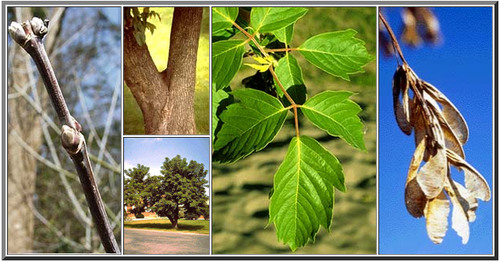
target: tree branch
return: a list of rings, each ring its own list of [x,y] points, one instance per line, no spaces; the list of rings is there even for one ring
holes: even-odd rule
[[[26,21],[22,25],[13,21],[9,27],[9,32],[12,38],[27,51],[34,61],[42,78],[62,126],[61,141],[63,146],[73,161],[78,174],[94,221],[102,243],[107,253],[120,253],[118,245],[114,236],[96,183],[95,182],[91,164],[87,153],[87,149],[84,136],[80,133],[81,127],[77,121],[71,116],[44,47],[42,40],[48,31],[48,20],[44,21],[35,17],[30,21]]]

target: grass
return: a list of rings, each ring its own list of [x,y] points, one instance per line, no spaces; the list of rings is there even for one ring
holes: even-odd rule
[[[141,229],[153,230],[173,232],[185,232],[203,234],[209,234],[210,230],[210,220],[178,220],[178,230],[174,229],[168,218],[159,218],[157,219],[148,219],[144,220],[124,221],[124,228]]]

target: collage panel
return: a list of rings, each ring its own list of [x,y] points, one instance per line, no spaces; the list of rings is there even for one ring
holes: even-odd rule
[[[305,8],[299,7],[213,7],[212,12],[212,37],[213,163],[213,228],[213,254],[376,254],[376,40],[376,7]]]
[[[123,122],[124,130],[124,135],[139,135],[143,134],[152,135],[210,135],[210,125],[209,40],[209,7],[124,7],[123,37],[124,112]]]
[[[380,11],[387,24],[380,22],[381,31],[379,69],[379,254],[440,255],[493,255],[493,203],[492,197],[493,177],[493,69],[492,42],[493,9],[489,7],[385,7]],[[392,28],[393,34],[399,44],[399,51],[388,33],[388,28]]]
[[[209,199],[210,159],[210,139],[205,137],[124,137],[124,200],[123,204],[125,208],[124,219],[124,255],[210,255],[210,222]]]
[[[5,255],[33,254],[120,253],[121,239],[121,108],[121,7],[8,7],[6,15],[9,25],[6,43],[8,116],[7,121],[7,171],[5,183],[7,190],[6,199],[7,239]]]
[[[307,3],[253,2],[229,3],[206,1],[188,3],[148,2],[96,3],[86,6],[74,1],[61,6],[33,2],[31,6],[2,0],[4,13],[3,86],[3,216],[2,259],[13,259],[215,259],[311,259],[488,259],[498,259],[498,201],[497,197],[498,119],[498,2],[431,2],[399,2]]]

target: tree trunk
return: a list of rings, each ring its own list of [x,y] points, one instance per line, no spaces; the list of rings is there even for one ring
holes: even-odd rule
[[[194,115],[194,95],[196,80],[196,68],[197,54],[203,9],[196,7],[175,7],[172,24],[167,69],[159,73],[145,44],[140,47],[133,36],[134,30],[132,23],[132,18],[129,7],[124,9],[124,76],[125,82],[131,90],[143,113],[145,126],[146,134],[196,134]]]
[[[178,228],[178,219],[174,218],[170,218],[169,220],[170,220],[173,227],[173,228],[177,230]]]
[[[17,136],[35,151],[39,151],[42,143],[41,117],[21,95],[8,101],[8,137],[7,141],[8,151],[7,161],[8,165],[7,174],[8,197],[7,201],[8,237],[8,254],[33,252],[34,226],[34,217],[32,209],[34,192],[36,183],[37,161],[13,136]],[[36,82],[34,87],[30,85],[30,73],[37,70],[31,64],[31,58],[18,44],[12,44],[9,48],[9,57],[12,51],[15,54],[9,67],[8,94],[17,94],[15,87],[22,89],[26,88],[26,94],[38,93],[35,95],[31,95],[32,99],[38,97],[42,108],[46,108],[47,94],[41,81]],[[25,7],[15,10],[17,22],[31,19],[33,15],[30,8]],[[48,36],[46,40],[48,50],[52,50],[54,43],[54,37]],[[51,30],[58,31],[60,26],[60,21],[52,24]]]
[[[25,150],[12,136],[14,133],[34,149],[39,150],[42,140],[42,135],[40,125],[40,118],[25,99],[20,96],[14,99],[10,99],[8,103],[9,110],[8,137],[8,185],[8,253],[27,253],[32,252],[33,245],[34,217],[31,209],[35,187],[36,169],[36,159]],[[11,71],[9,79],[9,94],[14,94],[18,92],[13,88],[15,87],[22,89],[27,85],[27,92],[30,92],[29,78],[27,73],[29,69],[27,65],[30,63],[30,57],[17,44],[13,44],[9,49],[9,57],[11,52],[15,53],[12,63],[9,67]],[[31,19],[32,14],[29,8],[24,8],[20,10],[21,16],[16,19],[21,21]]]
[[[171,223],[173,228],[177,230],[178,229],[179,211],[179,205],[177,202],[175,205],[175,209],[173,210],[172,215],[167,216],[169,219]]]

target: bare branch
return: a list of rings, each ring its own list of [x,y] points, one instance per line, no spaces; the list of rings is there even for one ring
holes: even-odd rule
[[[61,141],[63,146],[73,161],[78,174],[93,218],[102,243],[106,251],[110,253],[120,253],[117,243],[112,230],[96,183],[94,179],[94,175],[88,155],[84,136],[80,132],[82,127],[70,114],[46,52],[42,40],[48,30],[47,27],[48,20],[44,21],[35,17],[30,21],[24,22],[22,25],[12,21],[9,31],[12,38],[20,45],[24,48],[33,59],[38,69],[59,119],[62,125]]]

